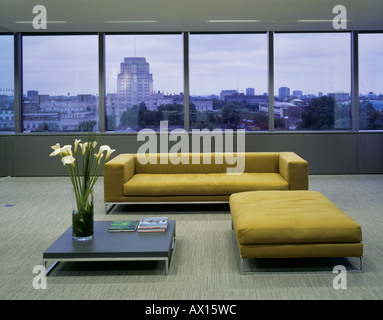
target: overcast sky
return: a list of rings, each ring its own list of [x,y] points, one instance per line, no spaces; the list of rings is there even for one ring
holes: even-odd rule
[[[221,90],[235,89],[243,93],[248,87],[254,88],[257,95],[267,92],[267,40],[265,34],[230,34],[228,35],[190,35],[189,47],[190,77],[190,95],[202,95],[219,94]],[[318,94],[318,92],[350,92],[350,34],[344,33],[306,34],[275,34],[275,94],[278,94],[278,87],[288,86],[292,90],[302,90],[304,94]],[[84,93],[98,94],[98,45],[97,36],[24,36],[23,41],[23,51],[24,93],[29,90],[38,90],[40,94],[56,95],[69,93],[73,95]],[[106,36],[106,93],[116,92],[117,77],[123,57],[146,57],[153,77],[154,90],[167,94],[183,92],[183,46],[182,35],[138,35],[120,36]],[[360,91],[364,94],[370,92],[383,93],[383,34],[378,34],[360,35]],[[1,36],[0,41],[0,88],[13,87],[13,54],[9,46],[13,44],[13,38]]]

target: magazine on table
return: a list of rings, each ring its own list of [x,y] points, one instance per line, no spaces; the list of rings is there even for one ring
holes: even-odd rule
[[[121,221],[123,220],[119,220],[117,221],[113,221],[110,226],[109,228],[109,232],[132,232],[136,231],[140,221],[138,220],[129,220]]]
[[[163,232],[167,230],[168,221],[168,217],[149,217],[147,218],[142,218],[139,224],[138,228],[138,232]]]

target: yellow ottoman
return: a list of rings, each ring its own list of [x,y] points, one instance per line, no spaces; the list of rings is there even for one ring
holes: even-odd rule
[[[233,224],[241,259],[266,258],[296,258],[329,257],[362,257],[363,253],[362,235],[361,226],[346,214],[321,193],[314,191],[255,191],[232,194],[229,201]]]

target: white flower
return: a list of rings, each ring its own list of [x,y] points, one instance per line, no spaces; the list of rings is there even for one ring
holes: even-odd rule
[[[63,164],[64,165],[71,164],[73,167],[74,165],[75,158],[74,158],[71,156],[66,156],[61,159],[61,160]]]
[[[100,146],[100,150],[99,153],[102,152],[107,151],[106,158],[105,162],[106,161],[107,161],[110,156],[114,151],[115,153],[115,149],[111,149],[108,145],[104,145]]]
[[[88,146],[88,142],[84,142],[86,143],[79,143],[80,146],[82,150],[82,155],[84,155]]]
[[[51,156],[55,156],[62,153],[62,152],[61,148],[57,148],[59,149],[55,149],[50,155]]]
[[[50,147],[54,150],[60,149],[60,145],[61,144],[57,143],[53,146]]]
[[[101,160],[102,156],[103,158],[103,154],[104,153],[100,152],[97,154],[95,153],[94,155],[97,160],[98,160],[98,164],[100,164]]]
[[[79,142],[82,140],[78,139],[75,139],[74,153],[76,154]]]
[[[101,146],[100,147],[100,152],[106,151],[110,150],[110,147],[107,145],[103,145]]]
[[[112,153],[116,151],[115,149],[109,149],[107,153],[105,161],[107,161]]]
[[[62,148],[59,143],[57,143],[51,147],[53,151],[50,156],[60,155],[63,166],[70,165],[70,167],[66,167],[75,191],[77,199],[81,199],[84,194],[83,186],[93,187],[101,173],[103,167],[106,161],[115,150],[106,145],[100,146],[98,153],[95,153],[95,148],[98,144],[95,138],[91,133],[88,137],[89,141],[82,143],[80,139],[74,139],[73,150],[73,155],[72,152],[72,145],[64,145]],[[106,156],[105,161],[101,161],[104,156],[104,151],[106,151]],[[83,204],[79,202],[76,203],[78,207]],[[90,155],[94,153],[96,160]],[[81,153],[78,151],[80,145]]]
[[[54,150],[51,154],[49,155],[51,156],[55,156],[62,153],[62,151],[59,143],[57,143],[53,146],[50,147]]]
[[[61,148],[62,153],[64,153],[66,155],[73,156],[71,148],[73,147],[70,145],[66,145]]]

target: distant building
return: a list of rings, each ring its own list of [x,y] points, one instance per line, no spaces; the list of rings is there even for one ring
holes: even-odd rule
[[[212,111],[213,109],[213,101],[210,99],[205,99],[201,100],[193,100],[194,105],[195,104],[197,112],[198,111]]]
[[[246,91],[246,96],[254,96],[255,95],[255,91],[254,88],[247,88]]]
[[[0,95],[0,131],[8,131],[13,130],[14,126],[14,115],[13,98],[10,98],[10,96],[4,95]]]
[[[23,101],[23,127],[26,132],[41,130],[45,130],[45,126],[51,131],[79,131],[81,123],[94,123],[97,125],[98,120],[97,99],[94,95],[86,94],[84,95],[79,95],[76,97],[65,97],[61,96],[55,97],[51,97],[48,95],[37,95],[37,99],[33,99],[29,98]]]
[[[283,100],[286,98],[290,96],[290,88],[286,87],[280,87],[279,90],[279,97],[282,101]]]
[[[31,90],[27,91],[27,98],[33,101],[37,101],[38,97],[38,91],[34,90]]]
[[[351,99],[351,97],[349,93],[340,92],[336,92],[334,93],[327,93],[327,96],[329,96],[335,99],[335,100],[343,102]]]
[[[166,96],[162,93],[160,92],[156,92],[158,93],[154,93],[150,94],[148,98],[144,101],[146,106],[149,110],[153,111],[157,110],[159,106],[168,104],[172,104],[174,101],[174,97],[172,96]]]
[[[220,94],[220,100],[223,100],[224,101],[226,96],[230,96],[238,93],[237,92],[236,90],[222,90]]]
[[[118,74],[117,83],[117,93],[120,106],[131,107],[135,105],[139,105],[142,101],[148,100],[153,92],[153,80],[149,64],[144,57],[125,57],[123,62],[120,65],[120,74]]]
[[[294,90],[293,92],[293,96],[297,97],[297,98],[301,99],[303,95],[303,92],[300,90]]]

